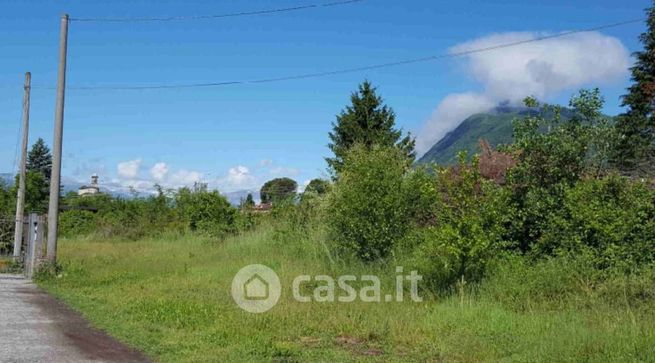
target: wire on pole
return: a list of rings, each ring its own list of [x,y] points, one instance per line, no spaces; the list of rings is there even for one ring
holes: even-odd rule
[[[367,0],[345,0],[343,1],[336,1],[327,3],[303,5],[292,7],[268,9],[240,12],[220,14],[210,15],[182,16],[154,17],[135,17],[113,18],[70,18],[70,21],[79,22],[98,22],[115,23],[138,22],[162,22],[173,21],[196,20],[202,20],[215,19],[246,16],[261,15],[295,11],[319,8],[332,7],[344,5],[366,1]]]
[[[371,65],[327,71],[301,74],[249,80],[224,81],[200,83],[176,84],[148,85],[110,85],[88,86],[72,86],[67,88],[71,90],[122,90],[126,91],[137,90],[176,89],[195,88],[258,84],[323,77],[351,73],[366,71],[441,60],[451,58],[455,58],[473,54],[497,50],[552,39],[568,36],[576,34],[595,31],[622,26],[639,22],[643,22],[646,18],[639,18],[582,29],[569,31],[518,41],[494,45],[486,47],[470,49],[442,54]],[[43,87],[40,89],[55,89],[50,87]]]

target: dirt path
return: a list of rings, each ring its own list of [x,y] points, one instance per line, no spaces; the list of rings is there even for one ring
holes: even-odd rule
[[[41,290],[28,280],[18,276],[0,274],[0,362],[149,362],[149,359],[137,351],[122,344],[105,333],[91,327],[83,317]]]

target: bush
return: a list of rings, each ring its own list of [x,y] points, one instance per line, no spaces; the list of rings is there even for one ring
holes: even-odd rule
[[[352,148],[345,157],[342,171],[329,197],[328,203],[327,222],[330,228],[332,237],[339,247],[355,252],[362,260],[372,260],[387,256],[397,241],[403,238],[410,222],[406,194],[403,187],[405,175],[408,169],[407,159],[397,148],[376,146],[368,148],[359,145]]]
[[[181,188],[176,196],[175,203],[177,211],[188,227],[192,231],[198,231],[216,237],[222,237],[227,234],[236,231],[237,210],[229,204],[226,198],[217,191],[208,192],[203,190],[193,191],[185,188]]]
[[[564,191],[587,175],[596,176],[606,174],[610,151],[615,142],[616,135],[601,112],[603,101],[598,89],[590,91],[584,90],[570,100],[570,109],[563,109],[546,105],[542,107],[542,114],[515,121],[514,134],[514,143],[506,148],[515,155],[518,164],[509,171],[508,183],[513,193],[513,203],[520,212],[512,225],[509,238],[516,242],[516,248],[523,252],[529,251],[532,247],[533,242],[539,239],[547,227],[544,223],[558,210],[563,201]],[[530,107],[540,107],[534,99],[528,98],[525,104]]]
[[[579,253],[586,250],[592,256],[595,267],[602,270],[613,269],[623,272],[630,273],[655,261],[655,192],[649,190],[645,183],[633,182],[628,179],[614,175],[598,180],[583,180],[565,191],[563,201],[557,213],[553,213],[547,222],[547,229],[534,248],[536,254],[543,255],[557,253]]]
[[[411,238],[411,244],[415,245],[414,260],[417,266],[432,286],[438,289],[445,289],[458,282],[478,281],[483,277],[488,260],[503,247],[503,236],[505,232],[505,226],[512,215],[508,208],[508,194],[502,189],[491,182],[482,179],[478,171],[476,157],[471,166],[465,165],[466,155],[461,153],[459,168],[439,169],[433,182],[436,187],[437,195],[429,209],[436,212],[433,225],[415,230]],[[424,188],[430,196],[434,191],[429,188]]]

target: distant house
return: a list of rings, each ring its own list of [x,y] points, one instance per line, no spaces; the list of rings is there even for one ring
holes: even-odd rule
[[[256,212],[264,213],[268,212],[273,208],[273,204],[271,203],[261,203],[257,205],[252,209]]]
[[[91,184],[89,185],[85,185],[81,186],[78,190],[78,195],[81,196],[91,196],[95,195],[100,194],[100,191],[98,181],[98,176],[95,174],[91,176]]]

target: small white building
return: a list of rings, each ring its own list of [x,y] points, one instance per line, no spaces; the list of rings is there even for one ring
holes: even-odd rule
[[[78,190],[78,195],[81,196],[90,196],[99,194],[100,192],[98,181],[98,176],[95,174],[91,176],[91,184],[89,185],[85,185],[81,186]]]

